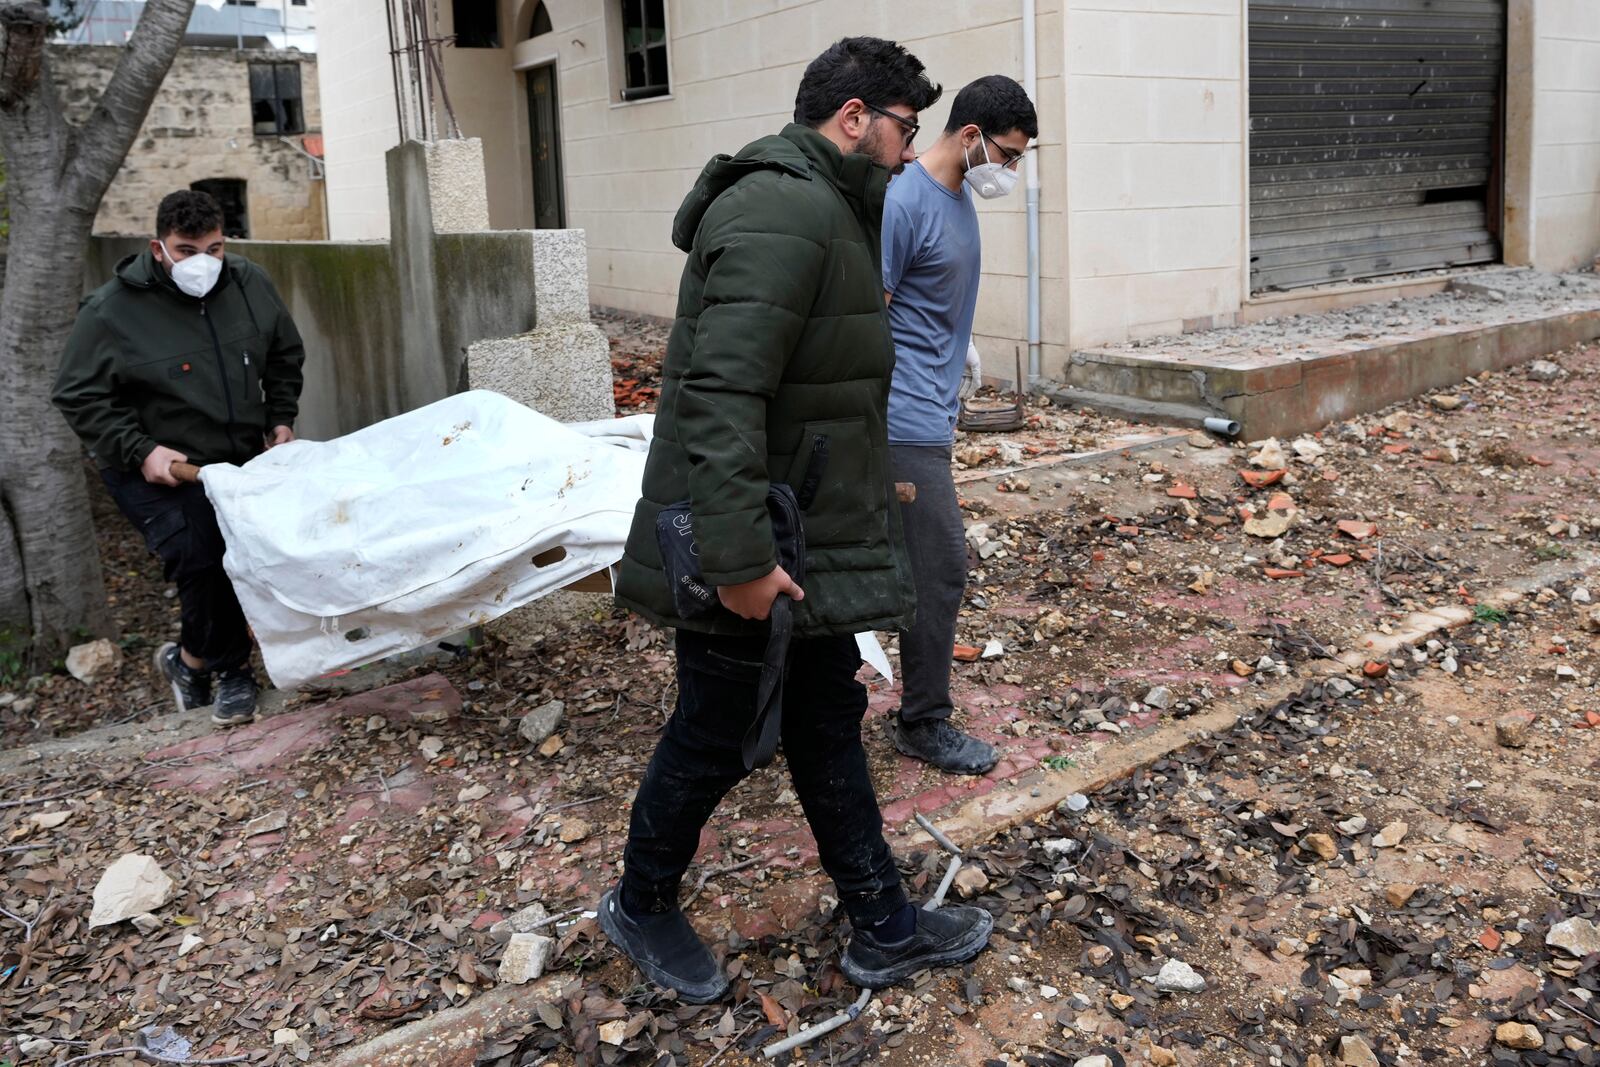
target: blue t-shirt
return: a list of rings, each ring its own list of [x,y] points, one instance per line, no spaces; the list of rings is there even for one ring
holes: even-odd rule
[[[914,162],[889,184],[883,219],[883,273],[885,289],[893,294],[888,310],[897,355],[888,404],[888,439],[896,444],[947,445],[953,442],[959,407],[959,389],[969,345],[981,271],[980,236],[977,215],[965,183],[954,193]]]

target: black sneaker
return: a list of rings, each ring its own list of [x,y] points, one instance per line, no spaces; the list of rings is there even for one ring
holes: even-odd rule
[[[212,710],[212,723],[221,726],[232,726],[250,723],[256,718],[258,687],[254,674],[249,666],[243,668],[219,672],[216,690],[216,700]]]
[[[895,748],[900,752],[951,773],[973,775],[985,774],[998,763],[998,753],[995,747],[959,730],[944,719],[928,720],[908,723],[896,716],[894,731]]]
[[[182,660],[179,647],[175,642],[167,642],[159,647],[154,656],[155,669],[167,680],[171,688],[178,712],[183,712],[204,707],[211,703],[211,678],[208,672],[188,667]]]
[[[925,969],[962,963],[974,957],[987,946],[994,924],[992,916],[981,908],[951,905],[930,911],[916,908],[916,928],[912,934],[899,942],[881,944],[868,932],[856,930],[841,958],[841,970],[852,983],[863,988],[880,989],[893,985]]]
[[[680,909],[636,918],[621,905],[621,888],[618,884],[601,898],[597,914],[599,925],[614,945],[632,960],[647,979],[660,986],[676,990],[680,1000],[689,1003],[707,1003],[720,1000],[727,995],[729,983],[708,948],[698,936]]]

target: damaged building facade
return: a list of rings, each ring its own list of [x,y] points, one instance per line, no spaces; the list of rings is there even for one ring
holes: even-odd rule
[[[682,258],[669,242],[670,217],[704,161],[787,122],[803,65],[843,33],[879,34],[905,42],[948,90],[922,122],[924,145],[937,135],[957,87],[997,70],[1022,78],[1031,54],[1041,124],[1035,297],[1030,299],[1029,228],[1024,192],[980,206],[986,270],[975,330],[991,377],[1010,379],[1013,349],[1028,342],[1030,301],[1037,310],[1040,374],[1056,376],[1071,350],[1424,291],[1456,268],[1493,262],[1570,271],[1600,255],[1600,4],[1576,0],[971,0],[930,8],[887,0],[744,4],[670,0],[456,0],[436,6],[451,103],[464,134],[484,139],[492,225],[584,228],[589,238],[591,295],[597,305],[670,316]],[[352,239],[384,233],[381,158],[396,125],[386,43],[368,28],[385,22],[384,0],[347,0],[324,13],[327,65],[339,73],[325,84],[331,234]]]
[[[212,193],[224,207],[226,236],[264,240],[318,240],[327,237],[316,55],[298,51],[248,46],[244,47],[185,44],[178,53],[123,164],[101,204],[93,229],[96,234],[146,235],[161,197],[177,188],[196,188]],[[98,97],[124,50],[120,45],[60,43],[52,46],[52,65],[67,112],[76,120]]]

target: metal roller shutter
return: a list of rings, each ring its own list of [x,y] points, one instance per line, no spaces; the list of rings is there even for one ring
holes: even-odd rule
[[[1252,290],[1279,289],[1400,272],[1499,260],[1497,193],[1490,190],[1499,180],[1499,105],[1504,67],[1505,0],[1249,0],[1250,201]]]

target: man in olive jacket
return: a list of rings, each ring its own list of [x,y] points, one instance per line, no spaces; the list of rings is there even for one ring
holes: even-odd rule
[[[649,461],[618,582],[618,602],[677,632],[678,703],[635,796],[621,882],[599,904],[600,926],[650,979],[697,1003],[724,996],[728,981],[677,905],[680,883],[714,808],[747,773],[740,742],[758,716],[757,695],[774,601],[781,593],[792,601],[793,632],[780,735],[794,786],[854,933],[840,966],[856,984],[881,988],[925,968],[965,961],[985,947],[993,922],[981,908],[949,907],[930,912],[911,906],[886,840],[859,732],[867,704],[854,633],[905,623],[915,599],[888,462],[886,404],[895,351],[886,320],[880,264],[880,224],[889,173],[915,158],[916,114],[939,96],[920,62],[892,41],[854,37],[836,43],[808,66],[798,91],[794,125],[708,163],[674,220],[673,242],[687,253]],[[662,508],[688,501],[701,576],[723,606],[707,616],[681,617],[658,549],[656,519]],[[803,589],[778,563],[766,499],[774,482],[801,490],[806,551]]]
[[[248,259],[224,253],[223,212],[210,194],[183,189],[162,199],[149,248],[118,263],[114,278],[85,299],[61,361],[53,401],[92,454],[114,500],[164,563],[167,579],[177,585],[181,608],[180,642],[162,645],[155,665],[171,685],[179,711],[211,705],[213,722],[227,726],[254,720],[257,696],[248,626],[222,564],[224,545],[214,511],[198,483],[179,484],[172,464],[244,463],[265,449],[291,441],[302,383],[303,346],[296,327],[268,276]]]

